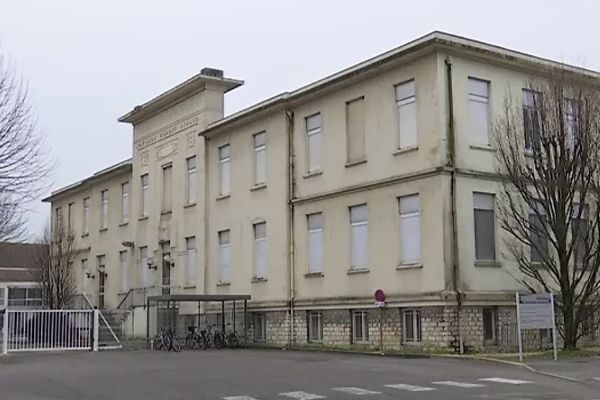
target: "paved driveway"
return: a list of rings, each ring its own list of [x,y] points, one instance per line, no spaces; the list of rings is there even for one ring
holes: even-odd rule
[[[520,368],[470,360],[430,359],[410,359],[326,353],[285,352],[272,350],[210,351],[174,353],[143,351],[57,354],[11,355],[0,359],[0,400],[40,400],[59,399],[90,400],[94,399],[143,400],[223,399],[227,400],[350,399],[441,399],[556,399],[600,399],[600,383],[592,380],[584,382],[571,382],[528,372]]]

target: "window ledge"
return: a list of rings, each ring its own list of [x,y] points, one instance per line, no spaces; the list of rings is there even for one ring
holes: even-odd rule
[[[183,289],[195,289],[196,287],[196,285],[194,284],[187,284],[189,285],[184,285]]]
[[[268,188],[266,183],[261,183],[259,184],[255,184],[252,188],[251,186],[250,191],[255,191]]]
[[[218,282],[217,282],[216,286],[220,287],[225,286],[230,286],[231,284],[230,282],[226,281],[220,281]]]
[[[258,277],[254,276],[253,278],[252,276],[251,283],[265,282],[268,281],[267,277]]]
[[[184,208],[189,208],[194,207],[196,206],[196,202],[192,202],[194,203],[189,203],[184,205]]]
[[[423,342],[418,342],[414,341],[416,342],[402,342],[403,347],[404,346],[417,347],[421,347],[423,346]]]
[[[468,147],[470,147],[470,149],[480,150],[492,152],[496,152],[496,149],[493,147],[489,145],[476,144],[472,144]]]
[[[89,237],[89,232],[87,233],[85,233],[81,235],[81,238]]]
[[[368,163],[366,158],[364,158],[362,159],[351,161],[346,162],[345,167],[346,168]]]
[[[348,275],[360,274],[369,273],[369,269],[365,267],[361,268],[358,268],[346,270]]]
[[[170,211],[163,211],[161,212],[161,216],[167,215],[171,215],[172,214],[172,210],[168,210]]]
[[[396,270],[403,270],[418,269],[422,269],[423,267],[424,266],[420,263],[413,263],[409,264],[401,264],[396,267]]]
[[[216,199],[218,201],[222,200],[227,199],[230,197],[230,194],[221,194],[223,195],[219,195]]]
[[[121,291],[116,294],[119,296],[123,296],[127,295],[128,291],[123,292]]]
[[[313,170],[315,171],[310,171],[304,174],[303,177],[305,179],[313,177],[322,175],[323,173],[323,171],[321,170]]]
[[[498,261],[492,260],[476,260],[474,264],[476,268],[477,267],[485,267],[498,268],[502,267],[502,263]]]
[[[324,274],[321,272],[307,272],[309,273],[305,273],[304,276],[306,278],[317,278],[324,277]]]
[[[409,146],[411,147],[400,148],[393,152],[394,157],[395,156],[411,152],[416,151],[418,150],[418,146]]]
[[[128,221],[124,221],[120,223],[119,226],[119,227],[123,227],[128,225]]]
[[[103,227],[105,228],[101,228],[100,227],[99,232],[104,232],[108,231],[108,227]]]
[[[149,217],[147,216],[140,216],[138,219],[138,221],[141,221],[148,220]]]

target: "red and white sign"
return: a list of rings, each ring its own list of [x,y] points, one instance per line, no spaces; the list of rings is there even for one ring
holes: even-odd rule
[[[382,289],[377,289],[374,294],[375,301],[375,305],[379,307],[384,307],[385,305],[385,294]]]

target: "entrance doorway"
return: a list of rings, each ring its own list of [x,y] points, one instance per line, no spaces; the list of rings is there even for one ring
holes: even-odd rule
[[[104,309],[105,307],[105,281],[106,273],[99,270],[98,275],[98,308],[100,309]]]

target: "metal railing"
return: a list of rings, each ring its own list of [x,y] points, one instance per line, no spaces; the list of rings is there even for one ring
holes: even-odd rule
[[[161,294],[161,287],[155,286],[149,286],[151,287],[134,288],[130,289],[123,297],[116,308],[118,310],[129,310],[136,307],[146,307],[147,298],[150,296],[157,295]]]

